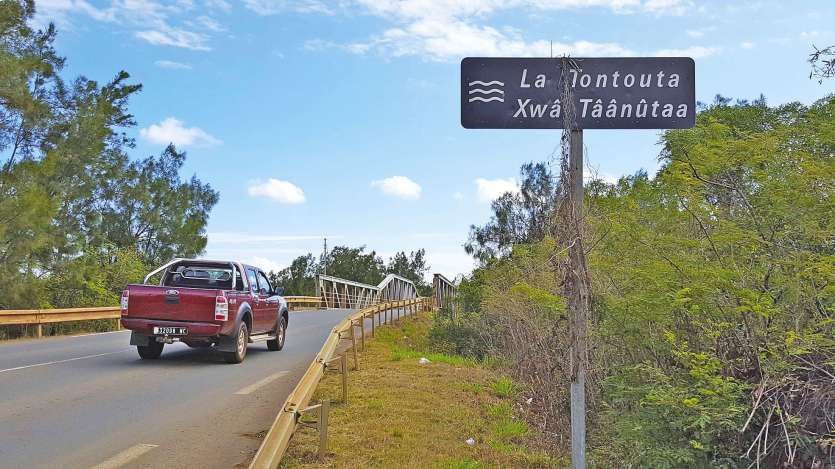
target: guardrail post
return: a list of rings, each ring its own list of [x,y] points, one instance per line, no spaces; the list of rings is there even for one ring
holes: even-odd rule
[[[319,416],[317,424],[319,432],[320,440],[318,455],[319,459],[324,459],[327,451],[328,435],[327,431],[328,429],[328,421],[330,400],[323,400],[319,409]]]
[[[357,346],[353,321],[351,321],[351,333],[352,349],[354,361],[354,370],[359,370],[358,361],[357,350]]]
[[[365,324],[364,326],[365,319],[365,315],[364,315],[360,317],[361,339],[361,349],[364,353],[365,349]]]
[[[42,326],[41,324],[37,324],[36,332],[37,336],[37,338],[42,338]]]
[[[342,396],[343,404],[348,405],[348,366],[347,355],[343,354],[340,358],[341,377],[342,385]]]
[[[371,317],[372,334],[372,338],[375,337],[375,316],[377,316],[376,310],[378,309],[375,307],[371,314],[370,319]]]

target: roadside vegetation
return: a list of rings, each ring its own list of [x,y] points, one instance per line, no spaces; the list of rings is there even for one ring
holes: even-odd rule
[[[588,388],[590,456],[595,467],[760,467],[822,468],[835,466],[835,159],[835,97],[826,97],[810,106],[794,103],[770,108],[764,100],[735,102],[720,97],[700,111],[695,129],[668,131],[661,138],[661,167],[653,177],[642,171],[610,185],[598,180],[586,186],[587,250],[593,291],[590,332],[591,374]],[[461,301],[456,314],[439,318],[429,335],[442,350],[482,360],[491,356],[507,363],[513,379],[543,398],[535,401],[532,426],[546,436],[550,454],[563,454],[568,444],[568,326],[559,271],[564,252],[551,235],[559,229],[551,215],[560,201],[559,180],[544,163],[523,166],[521,193],[504,195],[493,204],[494,217],[482,227],[473,227],[467,249],[483,264],[460,285]]]
[[[318,435],[314,430],[301,429],[295,433],[283,462],[283,468],[308,467],[397,467],[462,469],[497,467],[559,467],[565,465],[565,460],[546,455],[540,446],[543,437],[527,423],[526,414],[530,411],[529,392],[523,387],[514,383],[496,364],[434,351],[429,334],[434,321],[425,315],[417,319],[405,318],[398,325],[378,328],[376,338],[366,342],[366,351],[360,354],[360,370],[349,373],[349,405],[341,405],[341,382],[338,373],[327,373],[312,400],[330,399],[329,452],[324,460],[317,459]],[[419,364],[420,358],[429,358],[429,364]]]

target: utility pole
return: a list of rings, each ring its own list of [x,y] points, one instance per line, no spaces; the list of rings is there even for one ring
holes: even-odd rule
[[[565,287],[568,298],[569,328],[571,343],[570,357],[571,363],[570,402],[571,438],[571,460],[573,469],[586,469],[586,421],[585,388],[586,368],[588,363],[587,340],[588,290],[584,246],[582,242],[583,238],[583,130],[571,128],[569,137],[568,188],[568,208],[566,212],[568,252],[568,271],[565,275]]]
[[[323,262],[323,275],[327,275],[327,264],[328,254],[327,243],[327,239],[325,236],[324,241]]]

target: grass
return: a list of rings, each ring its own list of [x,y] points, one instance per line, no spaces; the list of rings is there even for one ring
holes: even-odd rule
[[[281,467],[288,468],[310,467],[319,468],[413,468],[466,469],[508,467],[563,467],[565,463],[526,446],[534,436],[522,418],[515,418],[513,397],[517,388],[490,366],[459,356],[430,353],[426,337],[431,324],[431,318],[403,319],[399,326],[377,328],[377,338],[366,342],[366,350],[360,354],[360,370],[349,373],[349,406],[338,402],[341,392],[339,374],[327,373],[312,400],[330,399],[332,403],[329,421],[329,453],[321,462],[317,458],[318,436],[314,430],[300,429],[294,435]],[[428,358],[431,363],[424,365],[417,363],[422,356]],[[470,437],[476,444],[466,444]]]
[[[476,366],[478,362],[470,358],[453,355],[450,355],[438,353],[426,353],[415,350],[406,349],[396,345],[392,350],[390,359],[393,361],[399,361],[405,359],[414,359],[427,358],[431,362],[444,363],[456,366]]]
[[[510,398],[514,397],[517,393],[517,389],[512,381],[509,377],[503,376],[491,384],[491,389],[495,395],[501,398]]]

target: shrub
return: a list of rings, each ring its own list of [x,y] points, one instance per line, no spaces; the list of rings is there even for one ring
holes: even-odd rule
[[[429,332],[429,340],[433,349],[441,353],[459,355],[481,360],[487,358],[487,343],[483,336],[480,322],[468,318],[464,320],[443,319],[437,318]]]

